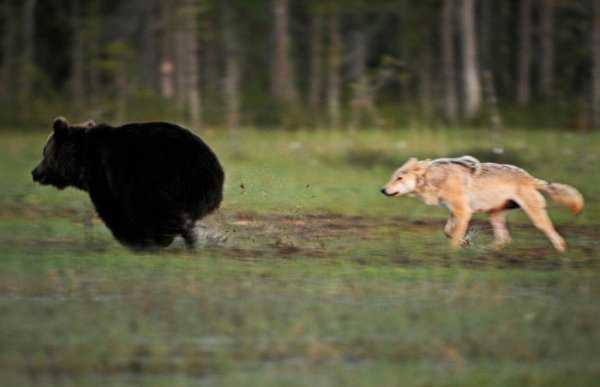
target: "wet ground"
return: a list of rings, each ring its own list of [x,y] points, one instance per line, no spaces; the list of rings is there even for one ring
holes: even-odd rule
[[[283,133],[262,131],[240,132],[244,155],[233,155],[226,136],[207,136],[228,170],[223,208],[198,227],[206,242],[193,251],[186,250],[181,241],[159,252],[132,252],[120,246],[93,212],[87,194],[74,190],[58,191],[32,184],[29,171],[39,158],[45,134],[0,133],[0,384],[20,386],[159,386],[196,385],[307,386],[323,385],[394,386],[595,386],[600,378],[600,267],[600,209],[598,205],[597,152],[585,151],[600,145],[600,137],[560,133],[506,132],[501,154],[493,150],[499,146],[478,132],[363,131],[350,140],[347,133],[327,131]],[[588,205],[578,218],[552,206],[549,214],[570,247],[566,254],[559,254],[518,209],[508,217],[513,243],[499,252],[491,247],[492,232],[484,217],[474,218],[469,248],[454,251],[443,233],[445,211],[409,199],[387,200],[377,190],[398,163],[410,156],[432,157],[465,154],[526,166],[535,176],[573,184],[583,192]]]

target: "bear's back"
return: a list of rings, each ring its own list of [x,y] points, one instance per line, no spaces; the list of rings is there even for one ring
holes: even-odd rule
[[[147,236],[152,234],[177,232],[185,219],[196,220],[218,208],[222,199],[224,172],[215,154],[199,137],[187,130],[176,125],[160,122],[126,124],[120,127],[100,125],[89,131],[87,164],[90,171],[89,178],[90,194],[99,214],[112,229],[118,229],[123,239],[128,238],[127,234]]]

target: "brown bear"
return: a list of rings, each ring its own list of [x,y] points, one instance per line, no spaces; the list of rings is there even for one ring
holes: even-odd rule
[[[218,208],[223,198],[224,171],[214,152],[199,137],[188,130],[176,125],[163,122],[131,123],[117,127],[102,124],[98,125],[91,121],[81,125],[70,125],[65,118],[59,117],[53,122],[53,131],[44,148],[42,161],[32,172],[33,180],[43,185],[52,185],[59,189],[71,186],[88,192],[98,214],[119,242],[131,248],[140,249],[169,246],[177,235],[181,235],[189,248],[196,244],[195,222]]]

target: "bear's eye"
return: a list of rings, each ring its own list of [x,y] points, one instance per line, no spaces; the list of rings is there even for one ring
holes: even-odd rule
[[[399,181],[403,179],[403,176],[399,176],[399,178],[398,176],[396,180]]]

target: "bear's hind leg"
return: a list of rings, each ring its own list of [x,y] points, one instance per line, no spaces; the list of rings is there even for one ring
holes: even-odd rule
[[[196,229],[196,222],[193,217],[187,214],[185,214],[180,217],[179,229],[179,233],[183,239],[187,248],[191,250],[195,249],[197,245],[198,239],[198,233]]]
[[[190,225],[185,228],[181,233],[181,235],[183,238],[187,248],[191,250],[196,248],[197,243],[198,239],[198,235],[194,225]]]
[[[162,248],[167,247],[172,243],[175,237],[174,235],[170,234],[164,234],[155,237],[154,240],[155,245]]]

